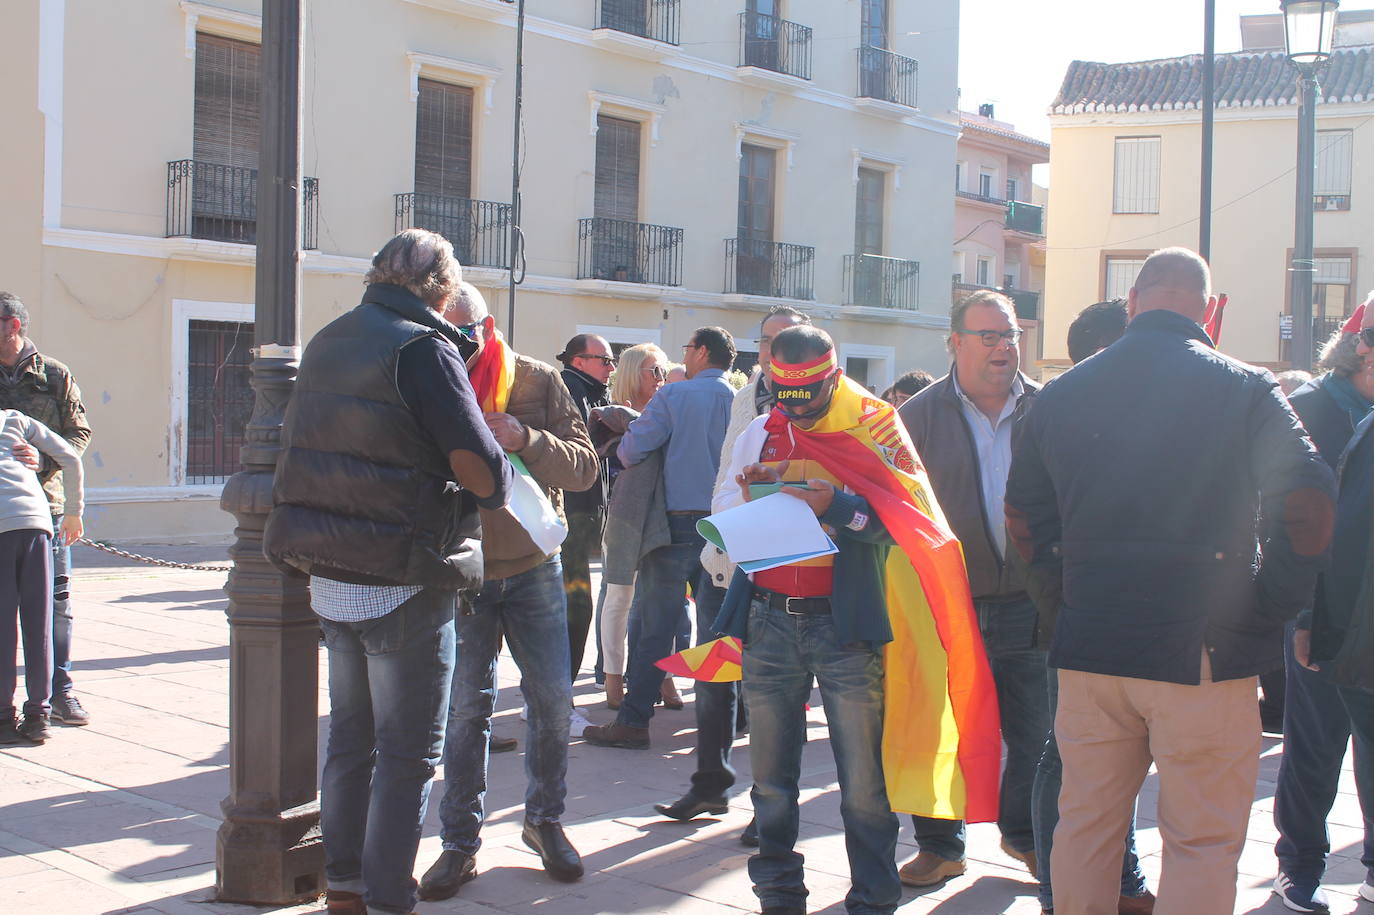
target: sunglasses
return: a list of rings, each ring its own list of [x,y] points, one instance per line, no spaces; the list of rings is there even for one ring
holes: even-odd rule
[[[643,368],[642,371],[651,374],[655,379],[666,380],[668,373],[666,369],[661,366],[655,365],[655,366]]]
[[[467,323],[469,324],[454,325],[459,332],[469,339],[474,339],[476,328],[480,326],[482,322]]]
[[[1374,327],[1361,329],[1358,334],[1359,340],[1367,347],[1374,348]]]
[[[1018,342],[1022,332],[1019,328],[1014,328],[1006,332],[987,331],[957,330],[958,334],[980,337],[984,346],[991,348],[997,346],[1004,341],[1014,345]]]
[[[572,357],[575,359],[579,358],[586,359],[590,359],[602,362],[606,366],[614,367],[617,361],[612,357],[604,355],[583,353]]]

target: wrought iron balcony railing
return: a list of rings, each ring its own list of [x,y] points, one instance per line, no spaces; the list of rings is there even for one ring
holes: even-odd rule
[[[1044,236],[1043,215],[1043,208],[1037,205],[1018,201],[1007,201],[1007,213],[1005,225],[1007,229],[1039,236]]]
[[[257,169],[224,165],[189,159],[168,162],[166,209],[166,237],[185,237],[250,244],[256,243]],[[316,231],[318,215],[318,178],[304,177],[302,183],[302,248],[316,249]]]
[[[597,279],[624,282],[676,286],[682,283],[683,229],[609,218],[595,217],[578,220],[578,279]]]
[[[429,230],[444,236],[454,247],[455,255],[463,266],[478,266],[505,268],[510,267],[509,248],[511,204],[426,193],[403,193],[394,195],[395,220],[393,229],[398,232],[411,227]]]
[[[984,194],[974,191],[956,190],[956,197],[1000,206],[1004,206],[1009,202],[1002,198]]]
[[[919,262],[870,254],[844,255],[843,272],[844,276],[845,304],[908,310],[917,310],[919,291]]]
[[[596,21],[596,28],[613,30],[673,45],[680,44],[680,0],[599,0]]]
[[[810,300],[814,299],[814,273],[815,247],[744,238],[726,238],[725,293],[744,294]]]
[[[964,283],[956,281],[952,287],[952,304],[956,304],[968,295],[981,290],[988,290],[1001,293],[1013,301],[1017,318],[1024,320],[1039,320],[1039,292],[994,286],[990,284]]]
[[[741,40],[740,51],[740,66],[752,66],[809,80],[811,76],[812,28],[774,16],[748,11],[740,13]]]
[[[902,56],[881,48],[861,46],[858,50],[858,96],[877,99],[909,107],[916,107],[918,64],[916,60]]]

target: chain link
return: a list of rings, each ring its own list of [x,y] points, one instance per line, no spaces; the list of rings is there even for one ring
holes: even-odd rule
[[[211,566],[182,563],[145,556],[119,549],[109,545],[85,538],[81,538],[78,542],[104,552],[127,559],[162,567],[186,570],[220,572],[229,572],[229,566]]]

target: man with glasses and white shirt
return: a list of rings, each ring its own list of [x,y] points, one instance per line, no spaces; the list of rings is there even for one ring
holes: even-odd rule
[[[1045,654],[1036,644],[1037,610],[1026,592],[1022,566],[1009,563],[1003,504],[1015,433],[1041,387],[1019,371],[1019,330],[1012,301],[1000,293],[985,289],[965,297],[952,309],[949,348],[954,359],[949,373],[904,403],[899,412],[950,524],[963,546],[975,609],[997,689],[1007,758],[1002,778],[999,820],[1003,851],[1037,874],[1030,789],[1049,725]],[[899,871],[903,884],[928,887],[964,873],[965,833],[963,821],[912,817],[920,853]]]

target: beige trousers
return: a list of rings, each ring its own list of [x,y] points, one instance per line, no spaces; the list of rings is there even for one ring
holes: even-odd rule
[[[1162,871],[1154,915],[1232,915],[1236,896],[1237,864],[1243,847],[1256,782],[1261,740],[1255,677],[1212,683],[1209,660],[1204,654],[1201,683],[1195,686],[1060,670],[1056,733],[1063,764],[1060,813],[1051,860],[1056,915],[1117,915],[1121,851],[1135,799],[1153,761],[1159,771],[1158,822],[1163,842]]]

